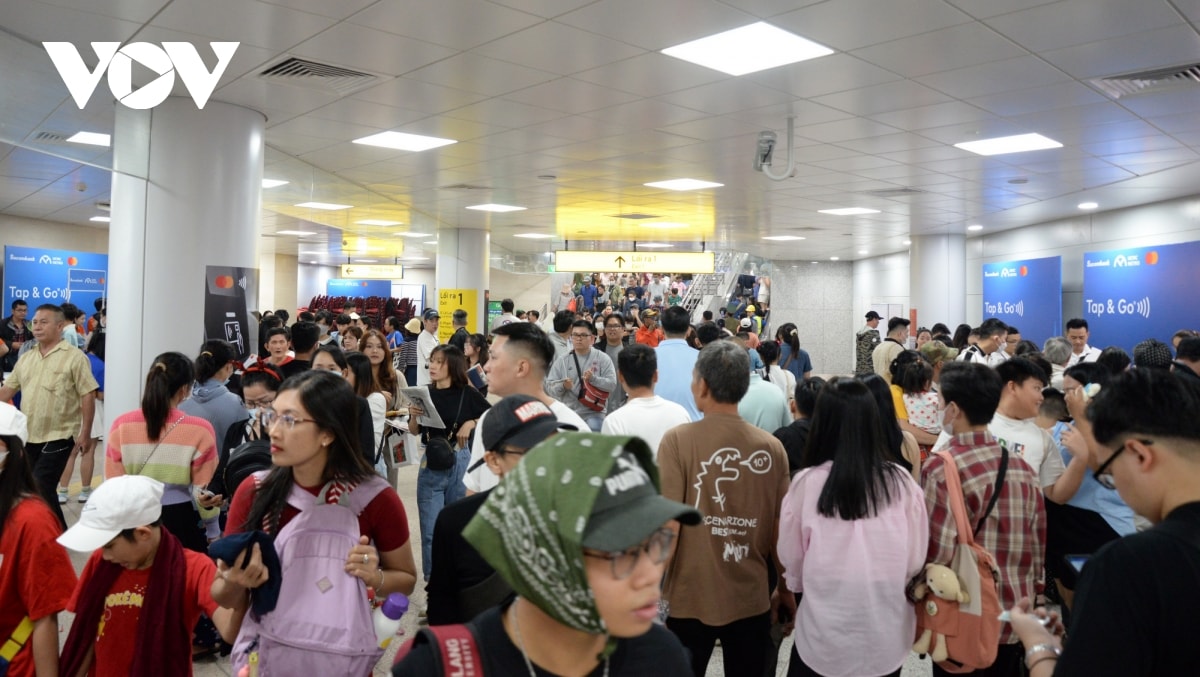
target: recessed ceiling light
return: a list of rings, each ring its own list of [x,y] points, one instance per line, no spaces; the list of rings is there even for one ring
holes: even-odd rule
[[[831,256],[830,259],[832,261],[838,261],[839,259],[839,257],[835,256]]]
[[[361,263],[375,263],[378,261],[375,259],[356,259],[356,262]]]
[[[1084,202],[1077,205],[1078,209],[1085,210],[1093,210],[1099,207],[1098,203],[1094,202]]]
[[[396,235],[402,237],[410,237],[414,238],[419,237],[429,237],[432,233],[425,233],[408,231],[408,232],[397,233]]]
[[[318,264],[318,261],[312,260],[307,263],[314,265]]]
[[[865,255],[869,254],[869,251],[867,250],[859,250],[858,253],[860,255]]]
[[[438,241],[436,240],[432,240],[434,241],[427,241],[423,242],[423,244],[428,245],[437,245]]]
[[[644,186],[677,191],[685,191],[709,188],[722,187],[724,184],[688,178],[682,178],[655,182],[645,183]]]
[[[816,265],[818,264],[818,261],[811,261],[811,264]]]
[[[89,220],[93,222],[99,222],[106,223],[110,222],[111,218],[107,216],[92,216]]]
[[[353,140],[353,143],[416,152],[453,144],[457,143],[457,140],[389,131]]]
[[[911,240],[907,240],[903,241],[903,244],[907,246],[912,244]]]
[[[489,258],[491,259],[489,260],[503,260],[503,257],[499,256],[494,256]]]
[[[107,147],[111,145],[111,135],[107,134],[81,131],[66,139],[69,142],[90,145],[102,146]]]
[[[515,206],[491,203],[465,207],[468,209],[481,211],[498,212],[506,212],[519,211],[527,209],[526,207]]]
[[[541,233],[520,233],[512,236],[518,238],[531,239],[550,239],[554,237],[553,235]]]
[[[1063,144],[1036,133],[1025,134],[972,141],[954,144],[958,148],[986,156],[1021,152],[1062,147]]]
[[[774,241],[797,241],[806,239],[802,236],[788,235],[780,235],[776,236],[764,236],[760,239]]]
[[[674,244],[664,243],[637,243],[637,247],[650,249],[657,248],[669,248],[674,247]]]
[[[271,179],[262,179],[262,188],[267,189],[276,187],[288,184],[289,182],[285,180]]]
[[[309,231],[289,230],[280,230],[275,233],[281,235],[305,236],[314,235],[317,233]]]
[[[426,261],[430,259],[428,257],[416,256],[410,256],[406,257],[401,257],[401,260],[414,261]]]
[[[346,205],[334,203],[314,202],[306,202],[302,203],[299,203],[293,206],[321,210],[327,210],[331,211],[336,210],[348,209],[353,207],[353,205]]]
[[[967,231],[979,231],[983,230],[983,226],[979,224],[972,224],[967,227]]]
[[[687,223],[673,222],[649,222],[647,223],[640,223],[639,225],[646,228],[665,229],[676,229],[689,227]]]
[[[377,219],[365,219],[354,222],[359,225],[378,226],[385,227],[389,226],[402,225],[403,222]]]
[[[850,208],[840,208],[834,209],[818,210],[819,213],[842,216],[858,215],[880,213],[880,210],[866,208],[852,207]]]
[[[688,42],[664,49],[662,53],[734,76],[742,75],[822,56],[834,53],[831,49],[764,22],[763,21]]]

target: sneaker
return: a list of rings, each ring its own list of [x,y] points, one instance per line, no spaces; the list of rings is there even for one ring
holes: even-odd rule
[[[90,498],[91,490],[90,488],[84,488],[81,492],[77,499],[79,503],[83,504],[88,502]]]
[[[68,501],[68,489],[60,487],[57,492],[58,502],[60,504],[66,504]]]

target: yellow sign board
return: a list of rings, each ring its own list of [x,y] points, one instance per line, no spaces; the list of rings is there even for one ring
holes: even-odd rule
[[[346,264],[341,264],[341,276],[345,278],[366,279],[403,279],[403,266],[399,265]]]
[[[452,317],[454,311],[460,309],[464,310],[468,313],[466,329],[471,333],[481,333],[479,315],[480,311],[478,290],[462,288],[459,289],[439,289],[437,310],[440,316],[438,331],[439,343],[445,344],[453,334]]]
[[[561,251],[555,251],[555,269],[560,272],[602,272],[667,273],[713,273],[715,265],[714,252],[666,252],[576,251]]]

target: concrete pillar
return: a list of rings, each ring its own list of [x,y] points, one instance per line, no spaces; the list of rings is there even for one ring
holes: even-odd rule
[[[965,237],[960,234],[945,235],[913,235],[910,251],[910,307],[916,311],[919,326],[928,326],[941,321],[952,328],[966,320],[966,294]],[[915,337],[917,325],[910,328]]]

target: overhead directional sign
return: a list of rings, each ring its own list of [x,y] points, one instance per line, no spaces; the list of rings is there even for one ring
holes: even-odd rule
[[[403,278],[403,266],[399,265],[344,264],[341,264],[341,276],[347,278],[370,279],[399,279]]]
[[[568,251],[560,250],[555,252],[555,269],[560,272],[624,272],[647,273],[714,273],[715,261],[713,252],[680,252],[578,251]]]

